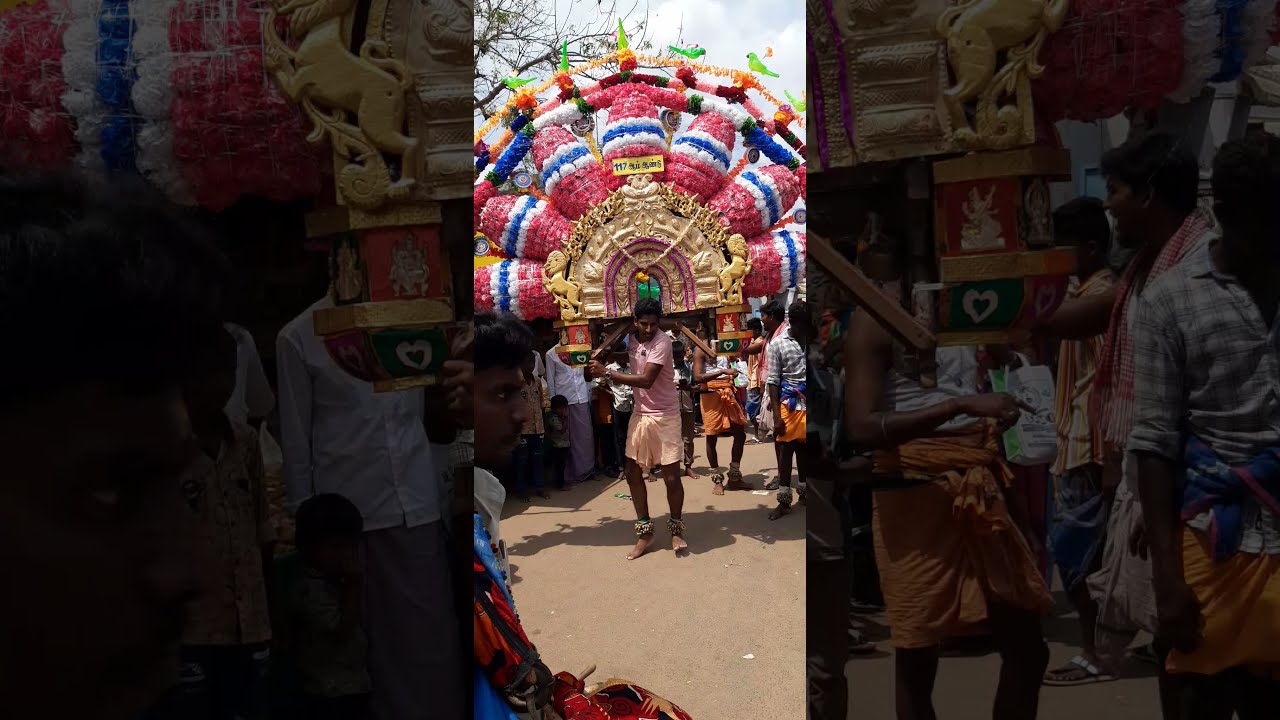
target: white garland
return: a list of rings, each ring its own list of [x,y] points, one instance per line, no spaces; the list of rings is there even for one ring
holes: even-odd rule
[[[91,173],[101,172],[106,167],[101,155],[101,131],[107,115],[107,108],[98,100],[96,86],[99,74],[97,59],[99,17],[101,5],[100,0],[71,0],[68,7],[69,19],[63,37],[63,53],[61,64],[66,88],[62,96],[63,107],[75,120],[75,134],[79,147],[75,162],[80,168]]]
[[[746,178],[748,174],[758,179],[771,190],[777,205],[780,219],[785,210],[781,205],[782,196],[776,184],[771,177],[764,173],[752,171],[746,171],[734,179],[752,195],[756,208],[760,215],[762,228],[768,228],[776,221],[772,217],[767,200],[762,190]]]
[[[503,251],[506,252],[505,242],[512,225],[521,212],[525,212],[524,220],[516,230],[517,235],[515,251],[513,257],[524,258],[524,249],[529,231],[533,222],[543,211],[546,207],[546,203],[530,195],[522,197],[513,204],[508,214],[508,219],[503,232]]]
[[[495,170],[496,163],[489,163],[479,175],[474,184],[473,187],[477,187],[488,179],[487,175]]]
[[[535,131],[539,131],[550,125],[569,125],[584,116],[575,103],[566,103],[552,110],[541,114],[533,119],[532,124]]]
[[[596,162],[594,155],[588,152],[569,163],[564,164],[558,167],[545,182],[545,191],[549,194],[553,192],[561,180],[572,173],[590,166]],[[581,147],[586,150],[585,144],[574,143],[563,146],[568,148]],[[560,148],[555,155],[563,154]]]
[[[780,271],[780,286],[777,291],[784,290],[792,286],[790,255],[787,245],[780,232],[776,231],[772,233],[773,245],[778,258],[778,263]]]
[[[729,165],[705,150],[694,145],[684,143],[672,142],[672,152],[696,159],[719,170],[721,175],[727,174]],[[725,158],[731,158],[731,153],[727,146],[709,133],[704,131],[691,129],[682,134],[682,137],[689,137],[704,141],[711,145],[719,152],[723,153]]]
[[[172,72],[175,55],[169,45],[169,26],[171,14],[178,0],[153,0],[131,3],[130,10],[137,27],[132,45],[131,60],[136,63],[137,78],[133,87],[132,98],[134,107],[144,124],[137,134],[137,168],[154,185],[163,189],[177,204],[194,205],[196,196],[182,174],[174,149],[174,128],[171,117],[173,99]]]
[[[699,93],[702,98],[701,107],[704,112],[709,109],[729,119],[736,130],[740,131],[748,119],[752,119],[749,113],[717,96]]]
[[[1216,6],[1216,0],[1185,0],[1180,7],[1182,32],[1184,40],[1184,64],[1178,87],[1167,98],[1173,102],[1185,103],[1199,95],[1214,74],[1218,71],[1220,61],[1216,54],[1220,38],[1222,22]]]
[[[658,136],[648,133],[626,133],[609,141],[601,148],[602,154],[609,155],[625,146],[634,145],[643,145],[653,147],[660,152],[666,152],[665,139],[666,131],[661,122],[657,118],[632,117],[630,118],[621,118],[606,125],[606,134],[611,128],[624,124],[635,124],[640,125],[649,130],[656,132]]]

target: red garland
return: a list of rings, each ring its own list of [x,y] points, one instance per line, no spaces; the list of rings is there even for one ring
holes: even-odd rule
[[[273,79],[264,73],[261,28],[262,0],[181,0],[174,10],[170,34],[171,49],[177,54],[172,73],[175,98],[172,107],[175,153],[183,174],[201,205],[220,211],[246,196],[258,196],[284,202],[321,193],[321,171],[329,153],[305,142],[309,129],[301,113],[282,96]]]
[[[4,13],[0,20],[4,31],[0,33],[0,133],[0,160],[18,169],[57,169],[66,167],[76,150],[72,121],[61,105],[61,96],[65,90],[61,61],[66,21],[44,1],[34,5],[20,5]]]
[[[686,87],[692,88],[696,86],[697,82],[696,76],[693,70],[686,66],[680,66],[676,72],[676,78],[680,80]]]
[[[715,94],[718,96],[736,104],[741,104],[746,103],[748,98],[744,89],[733,86],[724,86],[722,85],[715,88]]]
[[[1050,36],[1039,58],[1047,70],[1032,84],[1037,117],[1053,122],[1063,119],[1089,121],[1110,118],[1131,107],[1143,110],[1154,109],[1180,82],[1183,64],[1183,40],[1180,13],[1175,4],[1159,0],[1077,0],[1072,3],[1063,28]]]

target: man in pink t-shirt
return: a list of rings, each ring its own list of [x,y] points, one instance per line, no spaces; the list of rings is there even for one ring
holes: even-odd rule
[[[642,299],[635,306],[635,330],[629,339],[629,368],[639,374],[625,374],[609,370],[599,361],[592,360],[587,369],[592,378],[603,377],[608,383],[628,385],[634,388],[634,408],[626,440],[626,476],[637,515],[636,529],[637,541],[628,559],[638,558],[648,550],[653,541],[653,524],[649,516],[645,471],[660,464],[666,487],[670,516],[668,523],[674,551],[686,550],[681,513],[684,495],[680,472],[682,448],[681,412],[674,370],[671,338],[660,330],[661,307],[656,300]]]

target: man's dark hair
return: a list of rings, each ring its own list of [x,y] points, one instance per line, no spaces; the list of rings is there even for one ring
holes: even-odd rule
[[[10,341],[27,349],[0,354],[0,407],[12,406],[78,383],[103,383],[135,391],[150,391],[179,383],[189,370],[200,339],[222,323],[230,267],[206,229],[147,187],[123,180],[104,186],[56,174],[0,174],[0,331]]]
[[[1104,176],[1121,181],[1130,186],[1135,194],[1141,197],[1149,193],[1176,212],[1189,213],[1196,209],[1200,176],[1198,159],[1189,142],[1162,131],[1155,131],[1128,141],[1102,155],[1101,167]]]
[[[651,315],[655,316],[660,320],[662,316],[662,307],[658,300],[651,298],[643,298],[638,301],[635,306],[633,316],[637,319]]]
[[[1218,213],[1225,226],[1233,225],[1249,215],[1269,218],[1263,227],[1280,228],[1280,209],[1277,205],[1277,199],[1280,195],[1280,139],[1269,133],[1254,133],[1246,137],[1226,142],[1219,149],[1213,163],[1212,190]]]
[[[760,309],[761,315],[770,317],[776,321],[781,322],[785,320],[786,316],[786,311],[784,306],[780,301],[775,299],[768,302]]]
[[[306,500],[299,506],[296,516],[296,544],[300,550],[306,551],[325,541],[339,539],[358,539],[363,531],[363,519],[357,507],[348,499],[342,495],[329,493],[316,495]]]
[[[567,397],[562,395],[556,395],[550,399],[550,406],[553,408],[568,407],[569,403]]]
[[[1054,233],[1059,236],[1070,238],[1077,244],[1094,245],[1103,256],[1109,253],[1111,245],[1111,230],[1102,200],[1091,197],[1078,197],[1067,202],[1053,212]]]
[[[805,301],[801,300],[794,300],[791,304],[788,309],[787,315],[794,320],[797,319],[802,319],[803,322],[807,322],[809,318],[808,311],[808,307]]]
[[[756,317],[750,317],[747,322],[747,329],[763,333],[763,324],[760,318]]]
[[[512,315],[502,315],[487,312],[476,314],[474,318],[475,337],[474,344],[474,363],[476,371],[498,368],[505,369],[519,369],[523,367],[525,360],[533,351],[533,337],[529,327]]]

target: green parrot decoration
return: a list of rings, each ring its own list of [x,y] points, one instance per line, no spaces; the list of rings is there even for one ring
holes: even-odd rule
[[[705,55],[706,49],[699,47],[695,45],[689,48],[680,48],[673,45],[669,45],[668,48],[675,53],[690,59],[695,60]]]
[[[784,90],[784,93],[794,110],[800,113],[806,112],[806,101],[797,99],[791,96],[789,92]]]
[[[623,21],[619,18],[618,23],[618,38],[617,42],[618,46],[618,50],[628,49],[629,47],[625,32],[623,25]]]
[[[760,74],[776,78],[781,76],[769,70],[754,52],[751,52],[747,55],[749,63],[748,63],[751,70]]]
[[[503,79],[503,83],[511,90],[517,90],[530,83],[534,82],[535,78],[519,78],[509,77]]]

